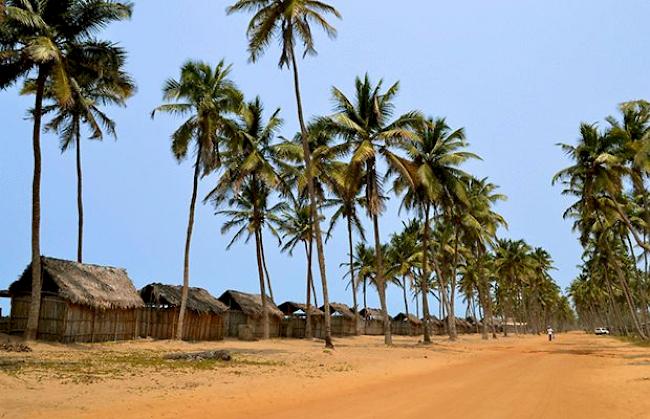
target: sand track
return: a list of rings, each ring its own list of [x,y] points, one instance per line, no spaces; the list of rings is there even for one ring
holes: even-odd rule
[[[63,383],[53,377],[25,375],[16,377],[0,375],[0,417],[120,417],[255,418],[320,417],[335,414],[341,417],[372,418],[650,418],[650,350],[625,344],[611,338],[571,333],[549,344],[542,336],[515,337],[482,343],[476,336],[462,338],[460,342],[450,343],[438,337],[432,347],[420,347],[411,338],[399,338],[395,348],[384,348],[379,337],[362,337],[338,341],[339,349],[332,353],[323,350],[319,342],[283,341],[244,343],[230,341],[209,345],[195,345],[164,342],[137,342],[110,346],[110,351],[200,349],[204,347],[231,348],[254,357],[259,363],[202,371],[140,371],[132,377],[115,378],[86,385]],[[65,348],[42,345],[33,356],[44,357],[65,352]],[[102,352],[104,346],[91,348]]]

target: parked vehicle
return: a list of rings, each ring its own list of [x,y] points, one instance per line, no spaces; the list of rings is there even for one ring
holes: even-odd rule
[[[609,335],[610,333],[608,329],[604,327],[599,327],[594,330],[595,335]]]

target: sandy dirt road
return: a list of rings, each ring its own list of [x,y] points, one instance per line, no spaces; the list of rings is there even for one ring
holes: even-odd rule
[[[21,378],[24,388],[14,388],[14,399],[6,391],[9,383],[0,376],[0,417],[45,417],[49,418],[92,417],[138,418],[142,417],[231,418],[276,418],[337,416],[365,418],[650,418],[650,349],[633,346],[611,338],[574,333],[560,336],[551,344],[542,337],[515,337],[482,343],[477,336],[465,337],[455,344],[438,337],[432,347],[418,346],[413,338],[399,338],[395,348],[384,348],[379,337],[362,337],[340,341],[336,352],[323,351],[319,342],[281,341],[246,343],[224,341],[220,346],[245,345],[236,350],[264,347],[259,357],[278,360],[278,365],[241,368],[234,371],[203,371],[192,373],[137,374],[127,379],[102,381],[79,388],[76,384],[60,383],[42,376],[37,384],[28,377]],[[130,350],[138,344],[133,344],[122,349]]]

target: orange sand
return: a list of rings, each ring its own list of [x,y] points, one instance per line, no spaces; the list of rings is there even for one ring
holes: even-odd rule
[[[419,346],[416,338],[395,337],[395,347],[387,348],[382,344],[383,338],[366,336],[336,340],[336,351],[325,351],[320,341],[278,340],[255,342],[226,341],[198,344],[144,341],[72,346],[37,344],[31,354],[0,354],[0,360],[12,357],[35,359],[76,359],[97,354],[126,354],[145,351],[166,352],[179,350],[228,349],[247,361],[223,367],[195,370],[146,367],[88,379],[81,373],[60,374],[47,370],[26,370],[20,373],[0,372],[0,418],[28,417],[47,418],[98,417],[139,418],[285,418],[338,416],[344,418],[650,418],[650,349],[633,346],[609,337],[597,337],[575,332],[561,335],[553,342],[547,342],[545,336],[511,337],[485,342],[475,335],[462,337],[455,344],[437,336],[432,347]]]

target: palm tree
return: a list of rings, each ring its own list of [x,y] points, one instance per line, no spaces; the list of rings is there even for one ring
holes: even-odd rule
[[[98,56],[95,62],[90,65],[85,61],[85,57],[80,57],[73,53],[68,56],[71,77],[73,81],[72,86],[73,103],[69,105],[52,104],[43,108],[43,113],[56,112],[52,120],[46,125],[46,129],[57,132],[61,139],[60,146],[63,153],[74,145],[76,152],[77,193],[78,223],[77,262],[83,263],[83,223],[84,219],[83,202],[81,151],[81,136],[82,124],[86,124],[91,130],[90,140],[102,140],[105,131],[116,139],[115,123],[100,108],[107,105],[125,106],[125,101],[135,92],[135,84],[123,68],[126,55],[125,51],[121,48],[106,44],[101,52],[103,56]],[[45,96],[54,100],[52,84],[50,80],[46,86]]]
[[[325,202],[325,207],[334,207],[336,208],[330,219],[330,223],[327,235],[328,240],[333,230],[337,223],[341,218],[345,218],[348,235],[349,271],[350,280],[352,284],[351,288],[353,300],[353,308],[355,315],[355,333],[359,334],[359,311],[357,299],[355,272],[353,260],[354,255],[353,240],[353,233],[356,231],[362,241],[365,241],[365,232],[358,214],[357,208],[364,205],[365,202],[363,198],[359,196],[362,186],[361,181],[362,177],[354,179],[345,176],[346,168],[341,171],[335,172],[332,176],[334,181],[331,186],[334,197]]]
[[[219,144],[232,132],[232,124],[227,115],[239,109],[243,97],[229,77],[232,68],[222,60],[214,69],[209,64],[198,61],[188,61],[181,67],[180,78],[167,80],[163,88],[163,98],[167,103],[156,108],[151,115],[153,119],[156,112],[164,112],[179,116],[190,115],[172,135],[172,152],[179,163],[187,157],[190,147],[194,146],[196,156],[194,166],[193,183],[184,253],[183,282],[179,319],[177,324],[176,339],[182,339],[184,319],[189,289],[190,272],[189,267],[190,250],[199,178],[211,173],[219,164]]]
[[[463,224],[463,240],[470,251],[471,257],[469,264],[477,276],[476,281],[476,286],[479,302],[483,309],[485,319],[491,322],[493,338],[497,338],[493,322],[492,308],[489,281],[489,269],[490,259],[487,255],[488,249],[495,244],[496,234],[499,227],[508,227],[504,218],[492,209],[495,202],[507,200],[506,196],[495,192],[498,187],[492,183],[488,182],[486,178],[480,179],[471,178],[468,182],[467,189],[468,204],[466,210],[465,222]],[[482,338],[488,339],[488,321],[483,321]]]
[[[263,256],[263,245],[262,228],[266,225],[265,220],[273,212],[282,209],[277,204],[269,209],[268,202],[270,193],[275,189],[286,190],[273,164],[276,159],[275,150],[272,143],[283,122],[279,115],[280,109],[275,110],[266,122],[264,118],[264,109],[259,96],[252,101],[243,105],[240,111],[240,121],[235,128],[223,154],[223,165],[224,171],[216,186],[206,197],[217,207],[227,200],[229,206],[243,206],[251,212],[248,218],[226,211],[220,213],[232,216],[235,221],[224,225],[223,232],[227,232],[231,227],[242,225],[247,218],[250,222],[246,228],[242,227],[235,236],[235,241],[246,229],[255,235],[261,296],[263,310],[264,338],[269,339],[269,323],[267,307]],[[279,238],[275,229],[271,228],[272,233]]]
[[[525,299],[523,292],[523,288],[529,283],[529,279],[534,268],[534,266],[529,256],[532,249],[524,240],[497,239],[495,250],[495,270],[499,278],[504,314],[511,315],[515,324],[515,330],[517,333],[517,319],[522,320],[526,317],[520,311],[519,316],[515,315],[518,308],[525,313],[526,312]]]
[[[367,289],[368,283],[373,284],[375,281],[376,266],[374,249],[368,246],[363,242],[358,242],[355,247],[353,261],[348,263],[353,263],[353,269],[349,272],[355,272],[355,277],[356,281],[350,280],[350,286],[355,287],[362,286],[362,294],[363,310],[367,309]],[[342,264],[347,266],[347,263]]]
[[[284,242],[282,249],[292,255],[295,247],[302,243],[304,247],[307,264],[307,270],[306,275],[307,279],[306,304],[307,305],[305,337],[310,338],[314,337],[311,325],[311,293],[314,292],[314,305],[317,305],[315,298],[315,290],[313,282],[312,264],[313,242],[313,231],[310,214],[310,207],[303,199],[291,197],[292,204],[289,208],[285,208],[282,213],[279,223],[279,230],[283,233],[282,238]]]
[[[577,201],[570,206],[565,213],[564,218],[575,218],[574,229],[579,231],[581,242],[584,248],[593,240],[607,252],[608,259],[615,261],[612,265],[618,278],[635,328],[640,337],[647,338],[639,321],[635,302],[624,269],[626,255],[617,255],[618,251],[623,254],[628,250],[617,250],[620,246],[613,241],[621,241],[625,247],[632,243],[627,234],[631,234],[636,244],[646,252],[650,250],[650,246],[638,235],[637,228],[646,231],[647,227],[642,219],[631,219],[628,204],[632,204],[623,192],[626,176],[630,176],[633,184],[639,180],[634,171],[642,168],[642,162],[635,163],[631,169],[625,162],[630,159],[621,150],[621,139],[626,136],[616,127],[612,128],[614,133],[601,133],[596,125],[581,124],[580,129],[580,137],[576,146],[559,144],[575,163],[557,173],[553,179],[553,183],[560,181],[565,187],[563,194],[578,197]]]
[[[227,217],[220,233],[225,234],[234,229],[238,229],[226,249],[231,249],[233,244],[244,236],[246,244],[254,235],[256,248],[256,254],[261,296],[263,309],[263,339],[268,339],[270,335],[267,306],[268,304],[266,295],[264,263],[262,258],[263,254],[262,248],[263,232],[264,228],[268,229],[281,244],[281,238],[275,226],[280,222],[279,214],[284,208],[284,204],[280,202],[270,207],[269,202],[271,190],[256,179],[249,178],[238,193],[227,200],[228,207],[233,209],[218,211],[217,214]]]
[[[384,318],[385,342],[388,345],[392,343],[390,324],[387,314],[383,260],[379,230],[379,217],[383,211],[383,188],[384,178],[378,173],[377,160],[382,157],[394,171],[404,171],[403,160],[392,151],[404,143],[406,139],[415,137],[411,130],[422,118],[418,112],[406,113],[391,121],[394,106],[393,101],[399,89],[399,83],[395,83],[382,93],[383,81],[380,80],[374,87],[367,74],[363,79],[357,78],[355,82],[355,101],[350,100],[337,88],[332,89],[333,99],[335,103],[335,114],[327,119],[321,120],[320,124],[329,132],[342,138],[349,146],[352,151],[352,156],[347,175],[349,179],[361,178],[362,174],[367,214],[372,218],[373,226],[378,290]]]
[[[408,158],[400,161],[405,170],[399,172],[393,187],[397,194],[404,193],[402,204],[405,208],[417,211],[418,215],[424,219],[422,234],[422,269],[424,278],[429,278],[430,221],[432,213],[437,214],[441,209],[448,214],[453,214],[455,206],[466,202],[465,181],[470,176],[458,167],[467,160],[479,157],[464,150],[467,145],[463,128],[452,130],[443,118],[430,118],[416,125],[415,136],[405,146]],[[430,343],[428,295],[428,279],[421,281],[422,290],[424,322],[424,343]],[[455,337],[455,321],[451,310],[449,329]],[[434,271],[440,276],[441,271],[432,258]],[[441,292],[446,293],[445,288],[441,287]],[[451,300],[443,295],[445,301]]]
[[[323,243],[318,214],[317,198],[314,187],[307,127],[304,118],[299,80],[299,74],[295,52],[297,39],[303,43],[304,51],[303,56],[316,54],[310,23],[317,23],[331,39],[336,36],[336,29],[329,24],[323,15],[333,15],[340,18],[339,12],[331,6],[319,0],[240,0],[227,9],[228,14],[239,12],[249,12],[254,13],[247,30],[250,60],[254,62],[261,56],[274,38],[280,39],[282,47],[279,63],[280,68],[292,67],[298,115],[300,125],[312,219],[314,226],[314,237],[316,242],[325,309],[325,346],[332,349],[331,324]]]
[[[387,257],[393,267],[396,277],[402,279],[397,281],[400,288],[402,288],[406,316],[409,316],[408,299],[408,293],[414,283],[416,274],[415,270],[419,267],[421,255],[419,243],[419,235],[421,228],[420,223],[415,220],[411,220],[407,223],[403,221],[403,230],[398,233],[391,234],[389,245],[389,251]]]
[[[17,0],[5,0],[0,25],[0,89],[5,89],[21,78],[27,78],[35,69],[36,77],[34,85],[35,104],[32,112],[34,124],[32,137],[34,165],[32,191],[31,266],[32,286],[31,301],[25,333],[26,339],[36,339],[41,298],[40,221],[41,157],[40,138],[45,85],[50,82],[52,95],[60,105],[70,105],[73,99],[67,56],[73,51],[80,55],[87,55],[89,64],[93,62],[94,52],[99,43],[91,37],[111,22],[129,19],[132,9],[131,4],[113,1],[91,1]]]

